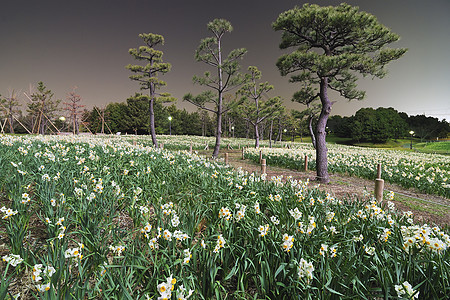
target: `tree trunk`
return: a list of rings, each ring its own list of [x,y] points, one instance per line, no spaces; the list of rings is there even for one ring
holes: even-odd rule
[[[79,133],[79,123],[77,118],[75,118],[75,134],[78,135]]]
[[[10,127],[10,133],[14,134],[13,120],[14,122],[12,114],[9,115],[9,120],[8,120]]]
[[[246,139],[249,139],[249,134],[250,130],[249,121],[246,121]]]
[[[264,136],[265,126],[264,122],[262,122],[260,128],[259,126],[260,130],[259,137],[260,140],[264,140]]]
[[[254,126],[255,130],[255,148],[259,148],[259,136],[260,138],[259,132],[258,125],[256,122]]]
[[[309,121],[308,128],[311,136],[312,144],[315,150],[316,148],[316,140],[313,128],[312,126],[313,116],[311,115],[309,119]]]
[[[44,118],[41,119],[40,131],[39,133],[43,135],[45,135],[46,131],[47,124],[47,120]]]
[[[216,140],[212,156],[213,158],[217,158],[219,154],[221,138],[222,128],[222,110],[221,99],[219,99],[219,106],[216,114],[217,116],[217,121]]]
[[[149,96],[151,97],[149,103],[149,108],[150,126],[152,142],[155,148],[158,148],[158,145],[156,137],[155,127],[154,108],[154,100],[153,95]]]
[[[329,183],[329,176],[327,168],[327,158],[326,135],[326,127],[327,121],[331,111],[331,103],[329,99],[327,94],[328,78],[326,77],[321,79],[320,86],[320,96],[322,107],[320,115],[318,121],[316,131],[316,171],[317,169],[316,179],[322,183]]]
[[[275,139],[281,142],[282,138],[282,124],[281,119],[277,120],[279,121],[278,126],[279,124],[277,139]]]
[[[269,134],[269,148],[272,148],[272,142],[273,126],[273,120],[272,118],[271,122]]]
[[[101,126],[101,133],[104,134],[104,122],[105,124],[104,115],[104,109],[102,109],[102,115],[100,116],[101,118],[101,123],[102,121]]]
[[[219,64],[218,73],[218,94],[217,111],[216,109],[217,115],[217,121],[216,138],[216,142],[214,148],[214,150],[212,156],[214,159],[218,157],[220,148],[221,137],[222,131],[222,118],[223,110],[222,112],[223,106],[223,82],[222,63],[221,42],[221,38],[217,39],[218,57],[218,66]]]
[[[202,136],[205,136],[206,134],[206,118],[204,114],[202,116]]]

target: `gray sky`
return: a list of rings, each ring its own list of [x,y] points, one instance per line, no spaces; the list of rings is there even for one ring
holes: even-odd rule
[[[201,39],[210,36],[205,24],[216,18],[225,18],[233,24],[234,31],[222,40],[227,50],[245,47],[249,51],[242,62],[243,71],[250,65],[256,65],[262,72],[262,79],[276,86],[270,96],[281,95],[289,108],[303,109],[301,105],[290,102],[292,94],[297,90],[295,84],[288,83],[288,77],[281,77],[275,65],[277,59],[283,52],[278,48],[281,33],[272,30],[271,25],[280,13],[307,2],[323,5],[337,5],[343,1],[243,0],[214,1],[210,0],[168,0],[162,1],[140,0],[40,0],[3,0],[0,6],[0,94],[7,95],[9,88],[28,93],[30,85],[36,86],[40,80],[55,93],[55,97],[64,100],[75,85],[87,108],[94,106],[104,106],[110,102],[122,102],[139,90],[138,84],[127,77],[131,74],[124,65],[136,63],[128,53],[128,49],[142,44],[137,34],[150,32],[163,35],[166,42],[161,49],[164,53],[164,60],[172,64],[172,71],[161,78],[168,83],[163,92],[169,92],[178,99],[177,107],[195,110],[193,106],[182,101],[183,95],[189,92],[200,93],[204,88],[192,85],[192,76],[201,74],[208,69],[206,65],[195,61],[194,53]],[[392,107],[411,115],[424,114],[450,120],[450,0],[353,0],[346,3],[359,6],[361,10],[374,14],[380,22],[401,36],[401,40],[390,46],[408,48],[406,55],[388,66],[389,74],[383,79],[365,79],[358,82],[359,88],[367,91],[365,101],[348,101],[333,95],[338,102],[333,106],[333,114],[351,115],[363,107]],[[21,96],[22,104],[26,103],[25,97]]]

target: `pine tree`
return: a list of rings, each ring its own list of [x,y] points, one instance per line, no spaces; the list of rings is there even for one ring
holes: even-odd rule
[[[385,46],[400,39],[399,36],[378,22],[375,16],[368,13],[359,11],[359,8],[344,3],[335,7],[331,6],[323,7],[317,5],[305,4],[302,8],[296,7],[281,14],[272,25],[274,29],[282,31],[282,41],[280,45],[282,49],[293,48],[293,52],[282,56],[278,59],[277,66],[283,76],[294,73],[289,81],[301,83],[301,87],[294,98],[309,103],[319,98],[322,106],[316,129],[316,157],[317,179],[325,183],[329,181],[329,177],[327,169],[326,126],[332,105],[328,95],[328,89],[336,91],[342,96],[348,99],[363,99],[365,93],[356,89],[357,74],[381,78],[386,75],[386,64],[401,57],[407,49],[393,49]]]
[[[131,75],[129,79],[139,82],[142,90],[148,90],[148,95],[140,95],[141,99],[145,98],[148,102],[149,120],[149,124],[153,145],[158,148],[155,127],[155,122],[154,105],[156,101],[161,102],[171,102],[176,100],[167,93],[159,93],[156,91],[167,84],[158,78],[159,75],[169,72],[171,68],[171,64],[162,62],[163,52],[154,48],[165,43],[162,35],[150,33],[147,34],[139,34],[139,37],[143,40],[145,45],[138,48],[133,48],[129,49],[129,54],[139,61],[143,61],[146,65],[132,65],[130,64],[125,67],[137,75]]]
[[[10,132],[10,133],[14,133],[14,126],[15,114],[16,114],[20,113],[20,109],[17,108],[20,106],[18,99],[18,97],[15,91],[16,90],[11,90],[8,97],[2,98],[0,94],[0,105],[1,105],[0,109],[4,114],[9,124]]]
[[[255,131],[255,148],[259,147],[260,136],[259,131],[259,125],[265,120],[281,109],[282,105],[280,97],[274,97],[264,100],[262,96],[266,96],[268,92],[275,88],[267,82],[257,83],[261,78],[261,73],[256,66],[250,66],[248,69],[249,73],[245,75],[245,84],[238,90],[238,94],[243,96],[240,103],[237,108],[240,117],[251,123]]]
[[[207,24],[207,28],[214,36],[202,39],[195,55],[197,61],[205,63],[213,68],[217,76],[212,75],[210,71],[206,71],[202,77],[194,76],[193,81],[197,84],[206,86],[214,91],[206,91],[197,96],[190,94],[186,94],[183,99],[200,108],[216,114],[216,140],[213,152],[212,157],[216,158],[219,154],[222,131],[222,115],[232,108],[228,106],[224,106],[224,97],[225,93],[240,86],[243,82],[243,77],[239,72],[240,66],[238,62],[245,54],[247,50],[243,48],[235,49],[230,52],[228,56],[224,57],[223,50],[222,39],[225,33],[231,32],[234,29],[229,21],[222,19],[215,19]],[[213,104],[213,108],[208,107],[208,104]]]
[[[59,111],[59,105],[62,100],[52,100],[54,95],[51,90],[47,89],[42,81],[38,83],[37,92],[32,93],[29,98],[30,102],[27,110],[33,119],[32,132],[34,133],[43,134],[47,133],[48,123],[56,129],[51,120],[54,116],[55,112]]]

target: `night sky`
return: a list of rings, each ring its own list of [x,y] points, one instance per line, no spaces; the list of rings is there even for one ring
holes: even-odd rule
[[[177,106],[192,111],[196,108],[182,100],[183,95],[189,92],[196,94],[205,89],[192,83],[192,75],[200,75],[209,68],[194,59],[194,53],[201,39],[210,36],[205,24],[216,18],[224,18],[230,21],[235,30],[223,38],[225,50],[245,47],[248,51],[242,63],[243,72],[250,65],[256,65],[262,72],[262,79],[276,86],[270,95],[283,97],[288,108],[304,109],[301,105],[291,102],[291,97],[297,86],[288,82],[288,77],[281,77],[275,65],[277,58],[285,52],[279,50],[281,32],[276,32],[270,27],[279,14],[296,6],[302,6],[306,1],[276,0],[229,0],[225,1],[199,0],[180,1],[176,0],[154,1],[146,0],[40,0],[2,0],[0,7],[0,94],[6,96],[11,88],[20,91],[20,98],[24,109],[27,100],[22,94],[41,81],[55,93],[55,98],[64,100],[75,85],[87,108],[97,105],[104,108],[109,102],[122,102],[139,90],[139,85],[128,78],[131,72],[125,69],[125,65],[137,63],[128,53],[128,49],[142,45],[138,33],[156,33],[164,36],[165,44],[161,49],[164,53],[164,61],[172,64],[171,72],[161,77],[168,84],[161,92],[169,92],[178,99]],[[367,91],[365,101],[349,101],[334,95],[332,100],[337,100],[333,107],[333,114],[352,115],[361,107],[393,107],[410,115],[424,114],[450,120],[450,0],[355,0],[348,3],[376,16],[380,22],[401,36],[401,40],[390,46],[409,48],[405,56],[389,64],[389,74],[383,79],[365,79],[358,82],[359,89]],[[342,1],[323,1],[317,0],[308,2],[323,5],[337,5]]]

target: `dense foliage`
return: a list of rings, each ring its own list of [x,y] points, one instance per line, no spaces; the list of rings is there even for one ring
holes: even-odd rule
[[[396,139],[410,136],[409,132],[414,130],[414,137],[423,140],[435,140],[441,138],[447,138],[450,133],[450,124],[445,120],[440,121],[436,118],[423,115],[409,116],[392,108],[380,108],[375,109],[371,108],[363,108],[357,111],[354,116],[347,117],[333,116],[330,118],[328,126],[331,131],[340,137],[352,138],[356,142],[363,142],[384,143],[389,139]]]

